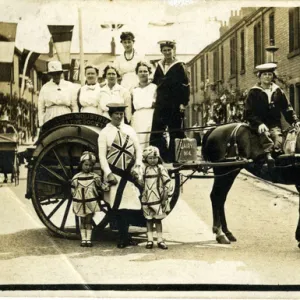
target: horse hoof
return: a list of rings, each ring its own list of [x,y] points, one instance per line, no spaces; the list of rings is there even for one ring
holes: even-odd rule
[[[230,241],[223,235],[219,236],[216,238],[216,239],[219,244],[230,244]]]
[[[229,232],[225,233],[226,236],[230,242],[236,242],[237,240],[233,235],[231,232]]]

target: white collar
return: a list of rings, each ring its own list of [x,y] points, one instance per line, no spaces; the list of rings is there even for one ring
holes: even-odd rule
[[[109,91],[117,91],[121,90],[121,86],[117,83],[111,88],[109,87],[107,83],[106,85],[102,87],[102,90]]]
[[[163,62],[164,60],[163,59],[159,61],[158,64],[158,66],[159,64],[164,74],[165,75],[172,67],[178,63],[182,63],[183,62],[178,60],[169,65],[169,67],[167,71],[165,71],[165,67],[163,66]]]

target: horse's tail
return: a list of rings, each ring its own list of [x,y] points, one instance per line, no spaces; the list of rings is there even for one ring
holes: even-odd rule
[[[202,139],[202,149],[201,147],[202,156],[204,160],[208,160],[208,157],[205,150],[206,146],[206,142],[207,142],[209,136],[216,127],[214,127],[207,129],[207,130],[204,135]]]

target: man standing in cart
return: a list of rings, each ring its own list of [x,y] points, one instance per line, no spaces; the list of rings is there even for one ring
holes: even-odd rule
[[[160,48],[164,58],[158,62],[158,65],[154,74],[153,83],[157,85],[157,95],[153,118],[152,129],[152,133],[150,137],[150,144],[159,148],[162,158],[166,162],[174,162],[175,158],[175,139],[180,138],[181,139],[185,137],[184,132],[182,131],[184,115],[185,107],[188,105],[190,92],[189,81],[186,69],[184,63],[176,59],[175,54],[175,42],[169,40],[159,41]],[[168,127],[170,138],[169,148],[164,137],[164,132]]]

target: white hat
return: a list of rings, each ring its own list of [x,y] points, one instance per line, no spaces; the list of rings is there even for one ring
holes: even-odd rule
[[[256,70],[260,72],[272,72],[276,70],[277,66],[277,64],[273,63],[267,63],[263,64],[256,66]]]
[[[156,157],[160,157],[160,153],[158,148],[154,146],[149,146],[144,149],[142,154],[144,162],[147,158],[147,157],[151,155]]]
[[[89,160],[94,164],[96,161],[96,157],[93,153],[88,151],[84,151],[82,154],[81,159],[80,157],[80,161]]]
[[[61,72],[63,72],[62,65],[60,61],[50,61],[48,64],[48,73]]]

